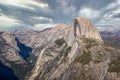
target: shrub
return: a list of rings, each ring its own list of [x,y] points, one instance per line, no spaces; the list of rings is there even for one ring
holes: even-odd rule
[[[92,59],[90,52],[88,52],[84,51],[83,54],[75,59],[75,62],[79,62],[83,64],[83,65],[88,64],[89,64],[89,63]]]
[[[5,44],[6,46],[6,42],[4,41],[0,41],[0,49],[4,47]]]
[[[85,36],[81,36],[80,38],[85,44],[86,42],[86,47],[85,45],[86,49],[92,48],[90,47],[94,46],[98,45],[98,42],[92,38],[86,38]]]
[[[67,47],[65,52],[65,56],[69,55],[68,54],[71,50],[71,46]]]
[[[118,56],[117,59],[112,61],[109,65],[108,72],[120,72],[120,56]]]
[[[63,38],[61,39],[59,39],[54,42],[58,45],[61,46],[65,43],[63,42],[65,42]]]

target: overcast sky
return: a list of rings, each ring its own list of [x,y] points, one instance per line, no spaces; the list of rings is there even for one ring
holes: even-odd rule
[[[65,23],[69,24],[73,21],[72,20],[73,17],[84,16],[90,19],[99,29],[103,29],[111,27],[112,28],[120,28],[120,0],[0,0],[0,31],[9,31],[19,29],[43,29],[49,27],[55,26],[57,24],[61,23]]]

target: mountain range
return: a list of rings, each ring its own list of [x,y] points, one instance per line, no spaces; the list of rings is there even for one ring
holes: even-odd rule
[[[101,36],[105,43],[105,44],[113,47],[120,48],[120,30],[111,30],[113,31],[109,30],[111,31],[107,30],[106,31],[102,31],[100,32]]]
[[[100,33],[95,25],[88,19],[84,17],[77,17],[79,18],[74,18],[71,25],[65,24],[66,23],[59,24],[54,27],[46,29],[41,31],[31,30],[27,30],[20,31],[22,30],[17,30],[13,32],[0,32],[0,62],[1,62],[0,66],[4,65],[5,66],[7,67],[6,72],[9,72],[8,67],[12,73],[10,73],[13,79],[10,78],[6,79],[5,78],[4,76],[0,76],[0,79],[5,80],[17,80],[17,79],[22,80],[120,80],[120,49],[116,48],[106,45],[107,44],[106,41],[107,43],[106,37],[108,40],[108,35],[113,37],[113,34],[117,34],[118,33],[101,32],[101,35]],[[4,74],[0,71],[0,75]],[[4,75],[8,76],[8,74]]]

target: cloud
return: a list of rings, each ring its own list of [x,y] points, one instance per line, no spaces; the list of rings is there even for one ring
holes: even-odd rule
[[[111,16],[114,18],[120,18],[120,13],[118,13]]]
[[[5,15],[0,18],[1,21],[0,25],[3,25],[4,26],[5,29],[2,27],[0,27],[0,29],[4,30],[6,30],[7,28],[5,28],[6,25],[8,28],[9,26],[9,30],[14,29],[29,29],[27,28],[33,29],[50,27],[53,25],[61,23],[61,22],[68,23],[70,24],[72,20],[73,17],[84,16],[89,18],[94,24],[99,25],[103,25],[99,27],[101,27],[105,26],[109,24],[110,25],[114,24],[115,25],[119,23],[120,15],[120,0],[1,0],[0,3],[0,14],[3,15]],[[10,23],[9,24],[9,25],[4,24],[4,17],[7,17],[6,18],[6,22]]]
[[[14,25],[19,25],[20,21],[17,20],[13,18],[8,17],[4,15],[1,15],[0,18],[0,27],[8,27]]]
[[[24,24],[20,21],[16,19],[9,16],[7,16],[3,14],[1,14],[0,17],[0,31],[5,31],[3,30],[8,31],[13,31],[17,29],[27,29],[31,27],[29,26]]]
[[[0,4],[11,5],[17,6],[30,9],[35,9],[31,7],[27,4],[36,5],[43,8],[44,7],[48,7],[48,5],[43,3],[38,3],[32,0],[1,0],[0,3]]]
[[[119,17],[119,14],[120,14],[120,0],[115,0],[115,1],[107,5],[106,5],[106,7],[100,10],[100,15],[96,23],[96,25],[99,25],[99,27],[101,27],[103,30],[105,27],[107,29],[111,27],[111,28],[117,28],[120,29],[119,27],[120,27],[120,26],[117,26],[120,25],[119,21],[120,22],[120,17]],[[106,27],[107,27],[107,28]]]
[[[100,12],[98,10],[94,10],[90,8],[82,8],[79,12],[80,17],[81,16],[84,16],[88,18],[95,18],[99,17]]]
[[[36,20],[31,17],[36,16],[40,17],[38,16],[46,17],[48,16],[43,14],[45,14],[45,11],[41,8],[38,9],[38,12],[37,10],[33,10],[19,7],[11,5],[6,5],[8,6],[4,5],[0,5],[1,11],[1,13],[6,15],[9,16],[14,17],[18,20],[22,21],[24,24],[28,24],[32,26],[33,25],[39,22],[39,21]]]
[[[37,20],[41,23],[50,23],[54,21],[50,18],[44,17],[34,17],[36,16],[32,17],[34,20]]]
[[[48,23],[50,24],[36,24],[34,28],[32,29],[37,30],[42,30],[48,28],[53,27],[58,24],[52,24]]]

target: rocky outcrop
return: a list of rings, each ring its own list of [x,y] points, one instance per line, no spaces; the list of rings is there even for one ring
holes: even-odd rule
[[[3,32],[1,35],[1,36],[6,42],[8,44],[18,50],[20,49],[18,48],[15,40],[15,36],[10,32]]]
[[[18,52],[19,50],[18,46],[17,45],[15,40],[15,36],[12,36],[14,35],[10,32],[3,32],[0,36],[0,44],[1,42],[0,47],[0,53],[1,51],[0,56],[1,57],[0,60],[2,61],[6,61],[3,63],[7,63],[8,61],[11,62],[9,61],[18,62],[23,62],[21,57],[20,57]]]

